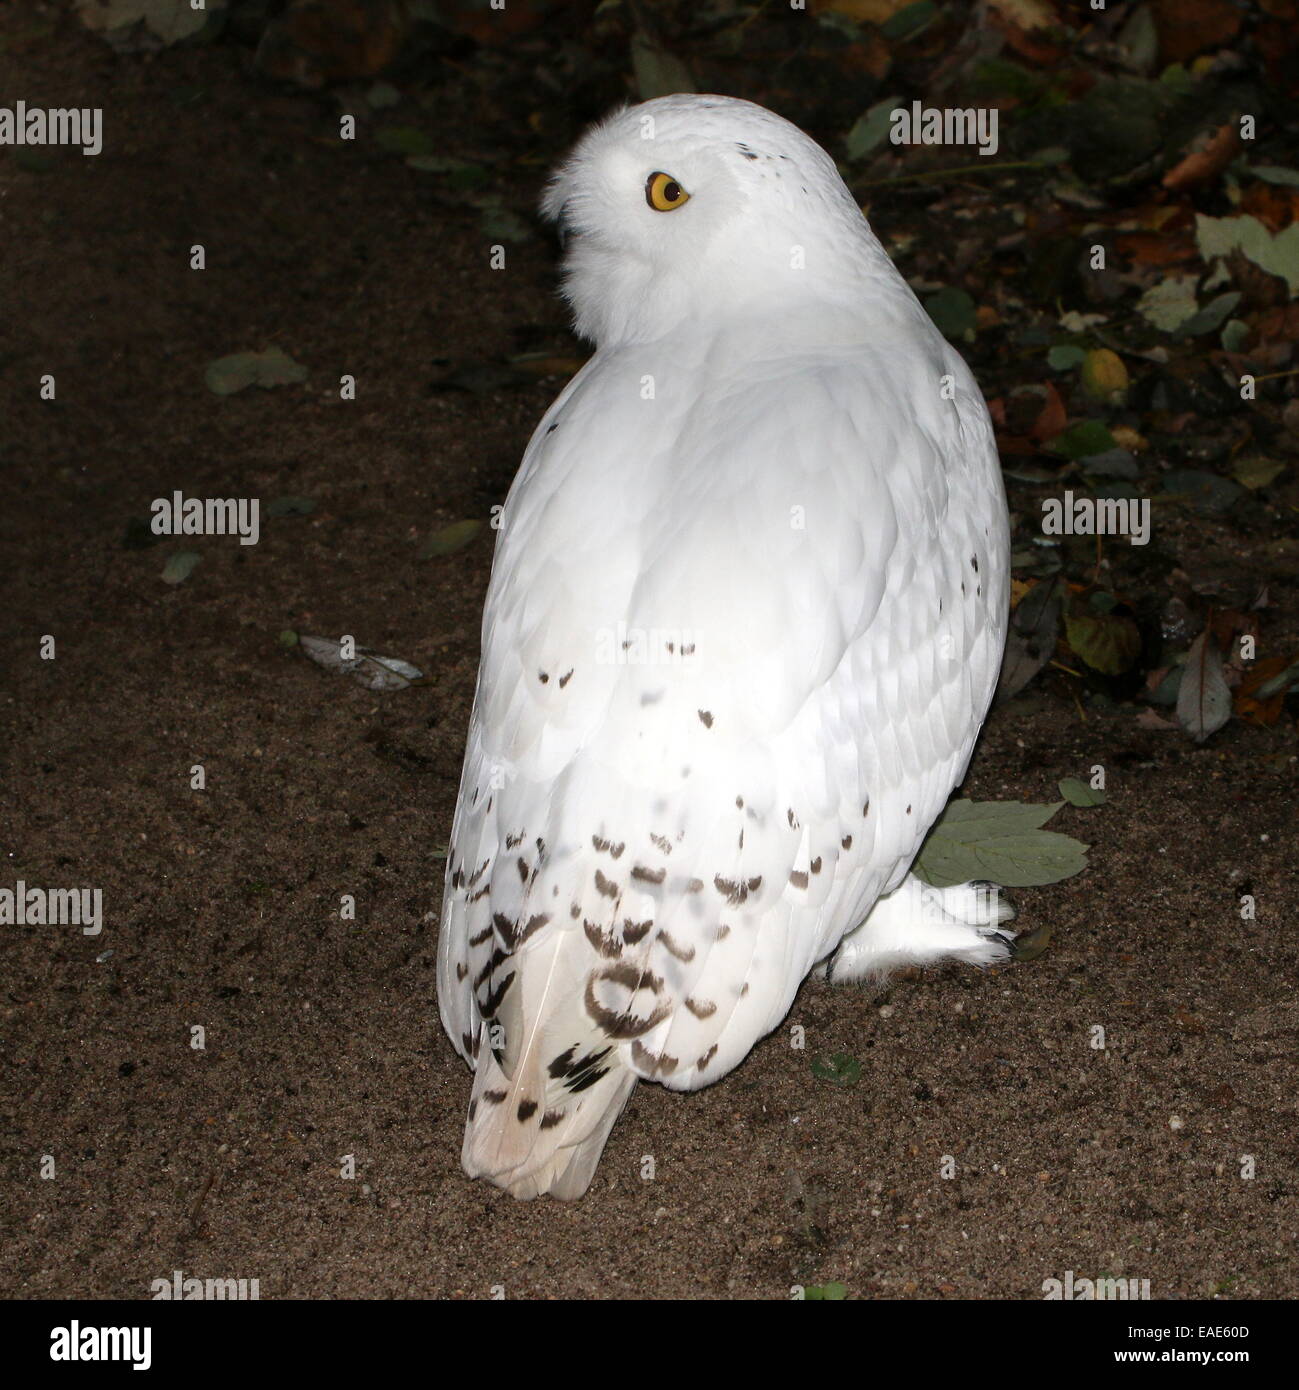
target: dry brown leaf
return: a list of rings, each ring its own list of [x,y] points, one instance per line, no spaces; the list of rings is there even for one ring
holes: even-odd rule
[[[1171,236],[1157,232],[1133,232],[1119,235],[1116,239],[1116,249],[1135,264],[1162,267],[1190,260],[1198,254],[1191,237]]]
[[[1030,431],[1030,437],[1039,441],[1054,438],[1063,432],[1067,423],[1067,411],[1061,396],[1052,383],[1048,382],[1043,384],[1046,392],[1046,402],[1037,417]]]
[[[1230,0],[1153,0],[1153,9],[1162,60],[1165,64],[1184,62],[1198,54],[1215,50],[1232,41],[1239,32],[1243,21],[1242,11]]]
[[[1242,196],[1238,211],[1253,216],[1275,233],[1283,230],[1299,217],[1299,188],[1269,184],[1261,180],[1251,185]]]
[[[1058,17],[1052,5],[1046,0],[989,0],[989,10],[1026,32],[1052,28],[1058,24]]]
[[[810,8],[814,14],[830,12],[839,14],[858,22],[879,26],[910,5],[913,0],[811,0]]]
[[[1235,248],[1225,258],[1226,264],[1235,285],[1241,292],[1247,309],[1270,309],[1287,304],[1290,298],[1288,285],[1283,277],[1271,274],[1246,256],[1242,250]]]
[[[1255,725],[1268,726],[1277,723],[1283,710],[1287,691],[1283,688],[1264,700],[1256,699],[1256,692],[1265,684],[1299,662],[1299,652],[1288,658],[1269,658],[1256,662],[1245,675],[1235,694],[1235,711],[1238,716]]]
[[[1299,302],[1274,309],[1260,317],[1256,325],[1256,337],[1258,342],[1265,343],[1280,341],[1289,345],[1299,340]]]
[[[1201,136],[1192,145],[1197,146],[1163,176],[1162,185],[1171,191],[1179,191],[1202,185],[1217,178],[1241,149],[1241,140],[1236,122],[1228,122],[1211,134]]]

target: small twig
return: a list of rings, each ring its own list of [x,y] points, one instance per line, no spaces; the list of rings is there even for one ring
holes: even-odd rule
[[[190,1214],[191,1232],[197,1232],[199,1228],[199,1219],[202,1208],[212,1188],[219,1170],[214,1166],[207,1176]]]
[[[1071,689],[1071,694],[1074,700],[1081,722],[1085,724],[1087,722],[1087,716],[1075,690]]]

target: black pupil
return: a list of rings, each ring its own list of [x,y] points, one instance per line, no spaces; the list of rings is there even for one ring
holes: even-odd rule
[[[682,191],[679,185],[674,181],[669,181],[663,188],[662,193],[666,201],[671,202],[675,202],[679,200]]]

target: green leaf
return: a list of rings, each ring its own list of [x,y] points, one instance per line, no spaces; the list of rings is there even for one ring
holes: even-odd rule
[[[1243,486],[1251,490],[1255,490],[1267,487],[1286,469],[1285,461],[1252,456],[1237,460],[1233,470],[1235,480]]]
[[[841,1301],[846,1300],[848,1291],[846,1286],[841,1283],[833,1282],[822,1285],[806,1287],[804,1291],[804,1301]]]
[[[1132,668],[1140,654],[1142,642],[1139,629],[1130,618],[1108,614],[1080,614],[1065,617],[1066,636],[1070,647],[1091,668],[1103,674],[1114,676],[1122,674]]]
[[[947,287],[930,296],[924,302],[925,308],[934,323],[948,340],[954,342],[961,340],[973,341],[977,321],[975,303],[966,291],[951,287]]]
[[[1248,215],[1218,219],[1196,214],[1196,239],[1201,256],[1207,261],[1214,257],[1227,255],[1237,248],[1249,259],[1268,273],[1285,279],[1292,294],[1299,292],[1299,223],[1294,223],[1275,235],[1255,217]]]
[[[880,27],[880,32],[883,38],[896,42],[912,37],[930,24],[938,13],[938,7],[934,0],[915,0],[915,2],[893,14]]]
[[[1117,37],[1117,48],[1126,58],[1125,66],[1136,72],[1144,74],[1151,72],[1157,62],[1160,46],[1154,18],[1148,7],[1142,5],[1134,8]]]
[[[1082,808],[1089,808],[1104,804],[1108,798],[1103,790],[1093,789],[1088,783],[1076,778],[1066,778],[1058,783],[1060,793],[1070,805]]]
[[[860,1081],[862,1073],[861,1064],[849,1054],[837,1053],[824,1058],[813,1060],[810,1066],[813,1075],[832,1084],[843,1086],[854,1085]]]
[[[453,157],[429,154],[408,156],[405,162],[407,166],[418,171],[445,176],[448,189],[468,189],[477,187],[487,182],[490,176],[489,170],[481,164]]]
[[[1197,314],[1198,306],[1195,296],[1196,277],[1191,275],[1177,276],[1170,275],[1146,291],[1137,302],[1137,311],[1156,328],[1169,333],[1174,333]]]
[[[497,240],[519,242],[529,239],[532,233],[530,226],[513,211],[505,206],[500,196],[495,194],[476,195],[473,200],[480,209],[480,222],[485,235]]]
[[[76,0],[83,24],[91,30],[113,35],[111,42],[118,36],[113,31],[124,30],[142,20],[149,31],[168,46],[198,34],[225,5],[225,0],[210,0],[206,7],[195,10],[188,3],[179,3],[175,0]]]
[[[1036,959],[1045,952],[1050,943],[1053,933],[1053,924],[1045,923],[1032,931],[1017,937],[1011,958],[1017,962],[1028,962]]]
[[[433,534],[419,553],[419,559],[425,559],[450,554],[465,548],[482,527],[481,520],[471,519],[450,524]]]
[[[1050,442],[1051,449],[1069,459],[1074,460],[1104,453],[1117,447],[1116,441],[1108,428],[1099,420],[1088,419],[1080,421]]]
[[[631,58],[637,88],[642,101],[677,93],[693,93],[696,89],[689,70],[681,60],[659,45],[642,31],[638,30],[633,36],[631,44]]]
[[[1243,297],[1240,292],[1232,291],[1216,297],[1176,329],[1175,336],[1180,339],[1189,338],[1216,331],[1221,328]]]
[[[1040,829],[1064,802],[1042,805],[961,800],[951,801],[929,835],[912,869],[922,880],[936,887],[947,887],[983,879],[1005,887],[1034,886],[1053,883],[1081,872],[1086,866],[1087,846],[1067,835]]]
[[[1086,357],[1086,353],[1083,348],[1072,345],[1058,345],[1051,348],[1048,354],[1048,364],[1053,370],[1060,371],[1068,370],[1082,363]]]
[[[1223,327],[1220,337],[1222,347],[1229,352],[1240,352],[1251,330],[1248,324],[1238,319],[1230,319]]]
[[[375,144],[380,148],[390,152],[411,156],[430,156],[436,153],[437,142],[430,133],[417,127],[405,126],[393,126],[378,130],[374,135]]]
[[[301,383],[307,379],[309,372],[276,346],[260,353],[244,352],[229,355],[210,363],[205,372],[205,382],[209,390],[219,395],[230,395],[255,384],[267,389],[280,385]]]
[[[195,551],[176,552],[168,558],[161,577],[165,583],[177,585],[183,582],[200,562],[201,556]]]
[[[377,110],[389,108],[399,103],[401,99],[401,92],[395,86],[385,81],[375,81],[366,92],[366,101],[372,109]]]
[[[1194,89],[1194,82],[1184,65],[1180,63],[1176,63],[1169,66],[1160,74],[1159,81],[1179,97],[1188,96]]]
[[[1299,683],[1299,662],[1296,662],[1260,685],[1254,692],[1254,698],[1259,701],[1266,701],[1282,691],[1293,683]]]
[[[1278,166],[1266,165],[1257,165],[1249,168],[1247,172],[1257,178],[1270,183],[1285,186],[1299,187],[1299,171]]]
[[[1116,447],[1097,454],[1085,455],[1080,461],[1082,470],[1089,475],[1133,480],[1139,477],[1139,468],[1136,460],[1130,451]]]
[[[971,91],[986,96],[1013,97],[1026,104],[1035,101],[1046,85],[1046,79],[1040,72],[1033,72],[1013,60],[997,57],[990,57],[976,63],[970,76]]]
[[[845,149],[848,160],[860,160],[882,144],[889,134],[891,123],[891,112],[901,103],[901,98],[891,97],[872,105],[855,123],[849,131],[845,141]]]

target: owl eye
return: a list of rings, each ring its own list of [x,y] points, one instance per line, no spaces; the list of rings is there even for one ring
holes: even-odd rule
[[[664,172],[655,172],[650,175],[646,184],[646,201],[652,209],[662,212],[669,212],[678,208],[688,201],[690,196],[674,178]]]

